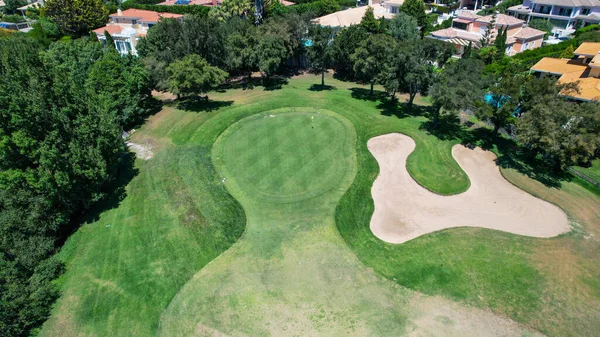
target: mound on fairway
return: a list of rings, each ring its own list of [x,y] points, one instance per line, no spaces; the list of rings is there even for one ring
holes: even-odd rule
[[[516,187],[503,178],[494,160],[496,157],[493,153],[477,148],[473,150],[457,144],[452,149],[452,154],[471,180],[471,187],[462,194],[451,196],[443,196],[430,192],[415,182],[406,169],[406,159],[415,147],[415,143],[410,137],[397,133],[373,137],[368,143],[368,148],[379,163],[380,173],[373,185],[372,192],[375,205],[375,209],[370,225],[372,231],[379,239],[392,243],[402,243],[428,233],[454,227],[481,227],[536,237],[553,237],[570,230],[566,214],[559,208],[545,201],[538,199]]]

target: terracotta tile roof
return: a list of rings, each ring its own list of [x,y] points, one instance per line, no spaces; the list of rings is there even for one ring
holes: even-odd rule
[[[431,35],[435,37],[447,39],[452,38],[459,38],[467,40],[474,42],[478,42],[481,38],[481,34],[472,33],[459,29],[449,28],[444,29],[432,32]]]
[[[472,20],[457,18],[458,19],[454,19],[453,22],[456,22],[468,24],[473,22]]]
[[[180,14],[166,13],[160,13],[153,11],[142,10],[136,9],[128,9],[123,11],[119,14],[120,13],[114,13],[109,16],[112,18],[120,18],[120,17],[136,19],[140,21],[147,22],[158,22],[162,18],[181,18],[184,16]]]
[[[600,42],[583,42],[574,52],[575,55],[583,55],[590,56],[598,54],[600,51]]]
[[[457,16],[460,18],[473,19],[478,19],[483,17],[478,15],[474,12],[470,11],[462,11],[457,14]]]
[[[432,32],[431,35],[438,37],[447,38],[452,38],[457,36],[456,29],[451,28],[448,28],[444,29]]]
[[[313,23],[323,26],[336,27],[346,27],[360,23],[369,6],[361,6],[340,11],[314,19]],[[374,4],[370,6],[374,9],[374,15],[377,19],[383,17],[387,19],[390,19],[394,17],[394,13],[387,13],[383,7],[379,4]]]
[[[531,70],[559,75],[574,72],[579,72],[581,73],[587,69],[587,65],[579,63],[575,61],[568,59],[559,59],[546,57],[542,59],[531,68]]]
[[[564,75],[559,78],[558,83],[569,83],[578,82],[578,86],[579,92],[563,92],[563,96],[564,95],[589,101],[592,100],[600,101],[600,78],[588,77],[589,67],[586,71],[582,72],[577,72],[569,73]]]
[[[186,5],[198,5],[209,6],[213,6],[213,1],[211,0],[189,0],[190,2]],[[175,3],[179,0],[166,0],[166,1],[159,3],[158,4],[158,5],[177,6],[187,6],[185,5],[177,4]]]
[[[496,25],[502,25],[506,26],[506,25],[510,26],[524,23],[526,22],[515,17],[503,14],[497,14],[496,19]],[[489,16],[482,17],[476,20],[479,22],[487,23],[491,22],[491,21],[493,17],[492,15],[487,15]]]
[[[513,37],[517,39],[528,39],[536,37],[544,36],[546,32],[529,27],[524,27],[512,36]]]
[[[590,70],[591,68],[584,64],[568,59],[544,58],[530,69],[534,71],[549,73],[560,76],[558,83],[569,83],[578,82],[579,88],[579,93],[567,92],[563,92],[563,95],[584,100],[600,100],[600,78],[589,77]]]
[[[103,35],[106,30],[110,35],[122,33],[121,32],[124,28],[124,27],[116,25],[106,25],[108,26],[101,27],[93,30],[93,32],[95,32],[97,34]]]

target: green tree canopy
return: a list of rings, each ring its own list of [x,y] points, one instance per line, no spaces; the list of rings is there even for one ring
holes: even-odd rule
[[[366,40],[365,39],[351,56],[354,65],[353,68],[358,79],[362,81],[370,84],[370,94],[373,93],[374,84],[384,80],[389,61],[393,55],[394,47],[396,42],[391,36],[380,34],[370,35]]]
[[[529,21],[528,26],[532,28],[540,30],[546,32],[546,36],[547,36],[551,33],[554,26],[549,20],[545,19],[533,19]]]
[[[337,75],[341,75],[342,77],[353,78],[355,75],[351,56],[363,41],[367,39],[368,33],[358,25],[354,25],[343,29],[336,36],[332,44],[332,65]]]
[[[108,10],[104,5],[103,0],[47,0],[42,8],[42,13],[58,25],[59,29],[64,35],[79,36],[85,36],[92,30],[105,24],[108,18]]]
[[[207,92],[224,82],[227,77],[227,73],[219,68],[209,65],[207,61],[198,55],[194,54],[190,54],[179,61],[174,62],[168,66],[167,71],[170,74],[168,82],[170,91],[178,96],[199,95]]]
[[[476,101],[483,97],[483,83],[482,79],[483,63],[479,60],[468,58],[459,60],[446,66],[435,78],[429,92],[433,107],[433,128],[437,127],[441,112],[450,113],[455,113],[459,110],[474,106]]]
[[[390,21],[387,27],[389,34],[393,37],[400,41],[413,41],[419,39],[419,29],[417,21],[415,18],[407,14],[400,12]]]
[[[309,36],[313,44],[308,49],[308,56],[310,64],[309,70],[312,73],[321,75],[321,85],[324,86],[324,75],[328,68],[331,62],[331,44],[333,36],[333,32],[331,28],[318,25],[314,25],[310,30]]]
[[[362,19],[361,18],[360,26],[367,32],[373,34],[379,33],[380,31],[380,23],[375,17],[373,8],[369,6],[366,11]]]
[[[491,85],[487,93],[488,101],[480,104],[476,112],[477,117],[482,120],[490,121],[494,125],[493,133],[497,134],[500,128],[506,127],[507,125],[516,121],[515,113],[520,101],[520,91],[524,81],[524,77],[514,76],[504,76]]]
[[[427,24],[427,16],[425,12],[426,8],[423,0],[405,0],[403,4],[399,8],[400,11],[415,18],[419,27],[425,27]]]

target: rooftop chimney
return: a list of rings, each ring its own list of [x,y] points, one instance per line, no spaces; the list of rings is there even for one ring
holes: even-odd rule
[[[117,10],[117,14],[118,16],[122,16],[122,10],[120,8]]]

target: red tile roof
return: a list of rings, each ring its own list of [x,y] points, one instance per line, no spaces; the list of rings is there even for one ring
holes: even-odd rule
[[[515,17],[503,14],[497,14],[496,19],[496,25],[506,25],[510,26],[524,23],[526,22]],[[477,19],[478,22],[488,23],[492,21],[493,15],[487,15],[489,16],[482,17]]]
[[[112,35],[114,34],[118,34],[125,28],[117,25],[106,25],[108,26],[101,27],[93,30],[96,34],[100,34],[100,35],[104,34],[104,31],[106,31],[110,34]]]
[[[114,13],[109,16],[112,18],[122,18],[120,17],[127,18],[136,19],[140,21],[153,23],[157,22],[162,18],[181,18],[184,16],[180,14],[166,13],[160,13],[153,11],[142,10],[136,9],[128,9],[118,13]]]
[[[518,39],[528,39],[537,37],[541,37],[545,35],[545,32],[543,31],[528,27],[524,27],[517,32],[517,33],[511,36]]]

